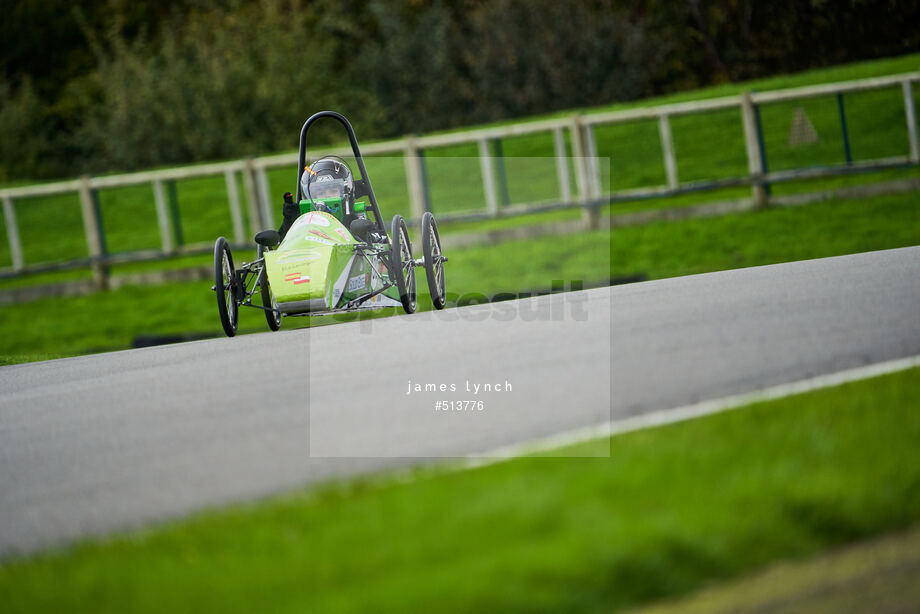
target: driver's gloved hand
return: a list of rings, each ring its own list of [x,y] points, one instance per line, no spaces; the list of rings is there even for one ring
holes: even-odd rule
[[[292,218],[296,219],[300,214],[299,205],[294,202],[292,194],[290,192],[286,192],[283,197],[284,198],[283,211],[283,216],[286,218]]]
[[[286,192],[283,196],[284,201],[283,206],[283,219],[281,227],[279,229],[279,233],[283,239],[286,235],[287,232],[299,216],[300,212],[299,205],[294,202],[292,194],[290,192]]]

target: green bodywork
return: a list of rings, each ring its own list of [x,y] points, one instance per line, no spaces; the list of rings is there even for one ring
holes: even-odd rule
[[[276,306],[284,313],[293,313],[324,311],[342,308],[347,302],[381,288],[388,279],[385,254],[381,257],[365,256],[355,250],[355,246],[360,244],[335,216],[327,212],[307,211],[296,220],[277,249],[265,253],[265,266]],[[395,306],[399,304],[398,291],[394,285],[375,297],[362,306],[369,307]]]
[[[306,199],[302,199],[299,203],[300,214],[308,213],[315,210],[315,205],[321,204],[338,218],[341,219],[341,211],[342,197],[336,198],[316,199],[313,201]],[[353,208],[355,213],[364,213],[366,209],[365,202],[355,202]]]

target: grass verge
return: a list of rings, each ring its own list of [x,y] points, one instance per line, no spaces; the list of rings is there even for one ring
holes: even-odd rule
[[[0,596],[6,612],[55,611],[290,611],[358,612],[369,611],[608,611],[694,590],[707,582],[730,578],[783,558],[804,556],[880,532],[908,526],[920,519],[920,465],[916,461],[916,443],[920,435],[920,367],[905,371],[764,403],[695,420],[581,444],[571,452],[582,454],[609,445],[609,458],[524,458],[464,472],[420,471],[415,480],[357,480],[271,501],[204,513],[172,525],[6,563],[0,570]]]

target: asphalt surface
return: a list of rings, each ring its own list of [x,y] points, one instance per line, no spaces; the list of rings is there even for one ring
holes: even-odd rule
[[[21,553],[175,517],[205,507],[265,496],[334,477],[384,469],[432,458],[462,456],[608,420],[753,390],[867,364],[920,354],[920,247],[715,273],[331,326],[225,338],[0,368],[0,555]],[[436,392],[412,391],[415,384],[446,387]],[[455,402],[452,411],[435,410],[438,400]]]

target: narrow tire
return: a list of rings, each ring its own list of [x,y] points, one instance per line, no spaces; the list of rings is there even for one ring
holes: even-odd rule
[[[408,238],[408,230],[404,219],[399,215],[394,215],[392,222],[391,230],[390,271],[391,277],[395,277],[397,287],[403,307],[405,312],[410,314],[414,312],[417,306],[416,295],[416,284],[411,244]]]
[[[439,234],[433,214],[425,211],[421,224],[421,238],[427,282],[434,307],[439,310],[444,308],[446,301],[446,284],[443,263],[440,259],[442,255]]]
[[[263,261],[262,280],[260,290],[262,302],[262,306],[271,309],[273,305],[272,295],[268,278],[267,269]],[[271,331],[279,331],[282,317],[280,312],[272,310],[273,311],[264,311],[266,320]],[[263,259],[265,250],[263,246],[259,244],[258,249],[258,259]]]
[[[229,337],[233,337],[237,331],[238,323],[238,311],[236,283],[236,274],[229,245],[224,237],[219,237],[215,244],[214,257],[215,289],[220,320],[225,334]]]

